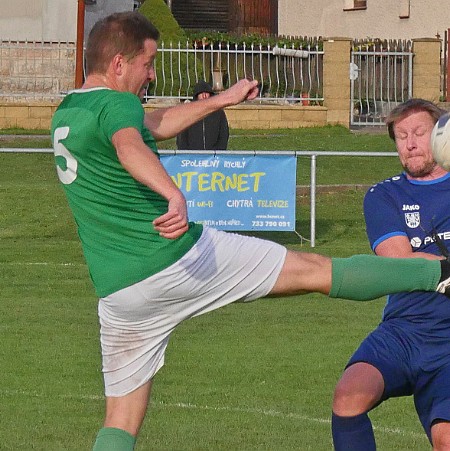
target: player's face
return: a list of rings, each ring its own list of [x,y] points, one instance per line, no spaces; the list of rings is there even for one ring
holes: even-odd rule
[[[435,122],[427,112],[418,111],[420,112],[414,112],[408,116],[396,122],[394,126],[395,140],[400,161],[405,171],[410,177],[417,178],[425,178],[431,176],[437,166],[433,159],[430,140],[432,130]]]
[[[154,62],[157,51],[157,43],[153,40],[148,39],[144,43],[144,48],[142,52],[124,63],[124,75],[123,79],[125,84],[125,90],[135,94],[142,99],[146,92],[149,83],[155,79]]]
[[[203,100],[208,98],[212,95],[208,92],[201,92],[203,93],[199,93],[198,98],[199,100]]]

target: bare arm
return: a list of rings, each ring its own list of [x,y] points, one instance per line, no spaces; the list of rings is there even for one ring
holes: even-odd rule
[[[423,258],[427,259],[434,260],[442,259],[442,257],[424,252],[413,252],[409,239],[405,236],[393,236],[380,243],[375,249],[375,254],[381,256],[385,257],[402,258]]]
[[[157,141],[174,137],[186,128],[197,122],[213,112],[231,105],[236,105],[246,100],[253,100],[258,95],[257,80],[252,80],[242,79],[228,89],[219,94],[204,100],[182,104],[172,107],[156,110],[145,115],[145,124]]]
[[[183,194],[174,183],[160,162],[158,158],[147,146],[143,141],[139,132],[134,128],[128,128],[120,130],[113,135],[112,142],[116,150],[119,160],[122,165],[130,174],[135,179],[168,200],[168,212],[153,221],[154,227],[163,237],[173,239],[177,238],[188,230],[188,218],[186,202]]]

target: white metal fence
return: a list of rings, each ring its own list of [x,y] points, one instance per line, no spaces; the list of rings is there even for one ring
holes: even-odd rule
[[[355,42],[351,56],[350,70],[351,90],[351,125],[382,125],[391,109],[400,103],[412,97],[412,76],[413,62],[412,41],[394,41],[372,42],[365,41],[361,42]]]
[[[323,52],[320,48],[319,41],[315,39],[315,43],[299,48],[283,46],[282,47],[258,44],[237,46],[229,43],[219,44],[199,45],[195,42],[178,43],[177,46],[161,44],[155,64],[156,80],[149,88],[146,99],[163,98],[173,98],[183,100],[191,98],[193,86],[201,79],[209,82],[216,92],[228,87],[243,77],[260,80],[260,99],[270,102],[284,102],[310,104],[321,104],[323,100]]]
[[[296,103],[306,105],[323,105],[323,58],[322,41],[318,38],[313,38],[303,47],[282,47],[259,44],[237,45],[228,43],[203,45],[191,41],[175,45],[161,43],[155,64],[156,80],[149,88],[145,99],[163,99],[185,100],[191,98],[193,87],[199,79],[208,80],[216,91],[229,87],[239,79],[248,77],[260,81],[260,103]],[[350,67],[351,99],[350,125],[381,125],[392,107],[412,97],[412,77],[413,55],[411,41],[384,41],[370,42],[367,40],[353,43]],[[76,51],[75,43],[65,42],[50,43],[5,41],[0,41],[0,101],[57,100],[74,87]]]
[[[271,102],[282,102],[310,104],[321,104],[323,100],[323,52],[320,39],[311,39],[309,44],[302,47],[282,47],[258,44],[240,46],[228,43],[203,45],[191,41],[176,45],[161,43],[155,63],[156,80],[150,87],[145,99],[168,98],[183,100],[191,98],[193,85],[200,79],[210,82],[214,89],[219,91],[230,86],[241,78],[252,78],[260,81],[260,100]],[[8,41],[0,41],[0,100],[34,99],[51,100],[62,97],[65,93],[74,87],[76,50],[75,43],[61,42],[48,43],[29,41],[24,42]]]

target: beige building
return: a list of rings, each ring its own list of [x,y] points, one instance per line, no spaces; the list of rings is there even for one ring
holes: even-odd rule
[[[443,37],[446,29],[450,28],[450,1],[444,0],[278,0],[278,32],[282,35],[320,36],[327,37],[342,36],[356,38],[408,39]],[[2,0],[0,4],[0,40],[62,41],[75,42],[77,34],[77,0],[20,0],[8,1]],[[86,28],[89,29],[97,18],[111,10],[121,10],[132,9],[133,0],[97,0],[86,4]]]
[[[75,42],[77,37],[77,27],[78,5],[79,0],[16,0],[12,1],[0,0],[0,40],[50,42],[62,41],[67,42]],[[133,10],[133,0],[85,0],[85,21],[84,26],[86,33],[91,29],[96,20],[113,12]]]
[[[434,100],[439,100],[441,83],[441,41],[446,27],[450,25],[450,1],[445,0],[438,11],[438,0],[408,0],[308,0],[270,0],[278,3],[280,35],[324,36],[323,80],[323,103],[302,102],[277,106],[259,105],[245,105],[228,109],[230,125],[236,128],[260,128],[297,127],[336,124],[348,126],[351,112],[355,110],[355,98],[352,94],[349,71],[352,45],[352,38],[413,39],[412,95]],[[5,50],[0,49],[0,128],[13,128],[17,127],[43,129],[48,128],[52,114],[63,95],[75,85],[75,73],[80,74],[76,47],[78,6],[82,0],[0,0],[0,44]],[[133,0],[86,0],[85,32],[91,27],[96,18],[114,10],[133,9]],[[384,97],[365,100],[383,104],[399,100]],[[159,108],[162,104],[147,104],[145,108]],[[441,39],[435,39],[438,33]]]
[[[49,42],[64,41],[75,42],[77,33],[77,0],[68,1],[58,0],[18,0],[10,1],[2,0],[0,3],[0,40]]]
[[[356,38],[407,39],[444,37],[444,33],[450,26],[450,0],[278,0],[278,31],[281,35],[304,36],[316,36],[331,37],[336,36]]]

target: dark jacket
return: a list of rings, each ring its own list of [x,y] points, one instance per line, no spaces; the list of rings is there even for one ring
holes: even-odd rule
[[[184,150],[226,150],[229,136],[229,129],[227,120],[224,110],[214,112],[185,130],[177,136],[177,148]],[[210,85],[204,81],[200,81],[194,86],[193,97],[193,101],[198,101],[198,95],[203,92],[208,92],[212,95],[215,95]]]

